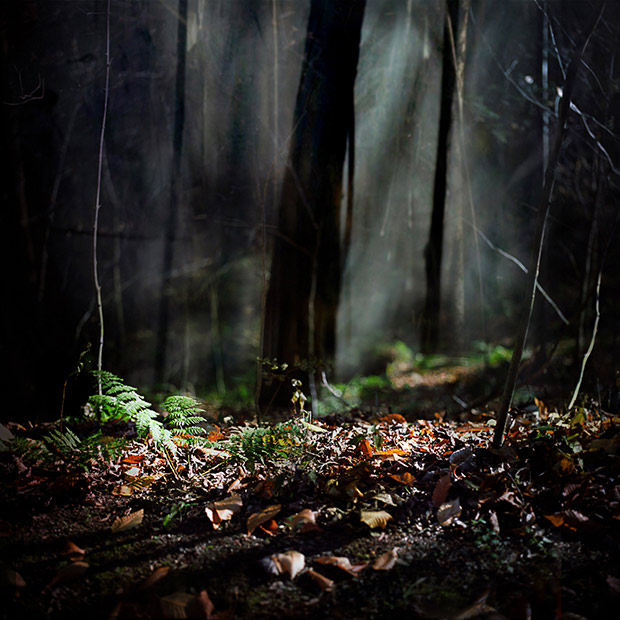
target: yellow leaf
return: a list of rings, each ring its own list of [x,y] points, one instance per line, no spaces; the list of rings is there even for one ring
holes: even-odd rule
[[[366,511],[362,510],[360,520],[368,525],[372,529],[378,528],[384,529],[388,522],[392,519],[392,515],[385,511]]]
[[[111,531],[115,533],[127,530],[139,526],[142,522],[144,515],[144,511],[145,510],[141,509],[122,517],[117,518],[113,523],[111,527]]]
[[[274,505],[270,505],[261,511],[253,514],[247,519],[247,530],[249,535],[260,525],[271,519],[281,511],[281,504],[276,504]]]

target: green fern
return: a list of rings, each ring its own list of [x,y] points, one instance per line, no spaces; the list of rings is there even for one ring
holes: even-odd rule
[[[139,394],[135,388],[124,383],[122,379],[108,371],[92,371],[100,384],[102,393],[90,397],[89,403],[99,415],[102,422],[112,419],[132,420],[136,425],[136,431],[140,436],[145,437],[150,433],[157,449],[161,451],[168,450],[176,455],[176,446],[172,440],[171,432],[163,426],[161,422],[156,419],[158,414],[151,409],[152,405]]]
[[[174,441],[178,446],[187,447],[198,444],[203,445],[208,442],[205,438],[200,436],[206,433],[206,429],[198,425],[204,421],[204,417],[201,414],[203,411],[197,401],[190,397],[177,395],[168,397],[164,402],[163,407],[168,413],[165,419],[164,424],[167,428],[174,438]]]
[[[271,461],[283,458],[289,458],[291,454],[299,448],[304,431],[297,425],[289,422],[283,422],[269,428],[261,427],[249,428],[239,435],[234,435],[226,442],[222,442],[223,447],[232,455],[233,459],[245,463],[253,473],[256,463],[266,464]]]
[[[83,439],[77,436],[71,429],[67,428],[64,432],[57,429],[51,430],[49,434],[42,437],[45,441],[68,466],[89,470],[92,464],[97,461],[109,461],[117,457],[122,451],[125,445],[125,440],[119,439],[103,438],[100,432]],[[48,451],[48,461],[52,456],[52,452]]]

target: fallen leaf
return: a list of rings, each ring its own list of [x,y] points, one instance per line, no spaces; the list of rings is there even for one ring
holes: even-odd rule
[[[0,587],[4,588],[5,587],[11,590],[17,591],[21,590],[26,587],[26,583],[22,576],[16,571],[12,569],[6,569],[2,570],[2,578],[0,582]]]
[[[358,449],[362,454],[366,458],[370,458],[373,454],[373,449],[368,439],[363,439],[358,445]]]
[[[398,448],[392,448],[387,450],[379,451],[375,452],[373,456],[375,457],[379,457],[385,460],[398,460],[397,457],[402,456],[406,456],[410,453],[408,451]]]
[[[386,552],[377,558],[375,560],[372,565],[373,570],[391,570],[394,566],[396,562],[398,555],[399,549],[396,547],[391,550]]]
[[[131,486],[127,485],[119,485],[112,490],[112,494],[114,495],[123,496],[128,497],[126,496],[131,496],[133,493],[133,489]]]
[[[295,550],[291,550],[283,553],[272,555],[271,558],[274,562],[280,574],[287,574],[291,580],[305,567],[305,556],[301,553]]]
[[[437,510],[437,519],[441,526],[445,526],[450,525],[454,519],[459,517],[461,513],[461,506],[458,498],[451,501],[443,503]]]
[[[356,576],[368,566],[368,562],[360,562],[353,565],[347,557],[329,556],[322,556],[315,559],[316,562],[325,565],[335,566],[353,576]]]
[[[461,611],[450,616],[450,620],[468,620],[472,618],[478,618],[482,616],[496,611],[493,607],[489,606],[486,601],[489,595],[489,591],[486,591],[480,596],[470,605]]]
[[[472,457],[473,453],[469,446],[466,446],[458,450],[457,450],[450,455],[449,460],[450,464],[457,467],[465,463],[468,459]]]
[[[115,520],[111,526],[111,531],[115,533],[128,530],[139,526],[142,522],[144,515],[144,508],[123,517],[120,517]]]
[[[301,533],[316,530],[320,530],[319,526],[316,523],[316,512],[306,508],[286,519],[286,523],[293,529]]]
[[[398,424],[407,424],[407,420],[403,416],[399,414],[388,414],[380,418],[379,418],[378,422],[388,422]]]
[[[436,484],[432,496],[432,501],[434,506],[438,507],[445,503],[450,489],[452,485],[451,476],[450,474],[446,474],[440,478]]]
[[[218,528],[221,522],[229,520],[242,509],[242,499],[239,495],[235,494],[228,498],[211,503],[205,507],[205,513],[211,522],[214,529]]]
[[[132,466],[130,467],[124,471],[124,475],[129,478],[135,478],[139,477],[141,472],[141,467]]]
[[[204,609],[201,600],[198,596],[188,593],[179,591],[168,595],[160,599],[161,610],[164,618],[176,618],[180,619],[193,618],[212,618],[212,610],[209,615],[204,614]]]
[[[392,519],[392,515],[385,511],[366,511],[362,510],[361,513],[360,520],[368,525],[372,529],[379,527],[382,529],[384,529],[389,521]]]
[[[209,620],[215,610],[215,607],[210,598],[206,590],[201,590],[198,596],[199,602],[205,618]]]
[[[247,519],[247,531],[249,535],[260,525],[271,519],[281,511],[281,504],[275,504],[268,506],[261,511],[253,514]]]
[[[409,472],[405,472],[401,474],[391,474],[389,477],[396,481],[407,486],[412,486],[415,482],[415,477]]]
[[[322,591],[327,592],[331,592],[334,588],[335,585],[333,581],[317,572],[312,569],[309,569],[305,572],[318,584]]]
[[[161,566],[156,569],[139,585],[138,590],[143,591],[151,589],[155,585],[167,577],[170,571],[170,567],[166,566]]]
[[[384,492],[380,492],[371,498],[386,505],[396,506],[394,499],[389,493]]]
[[[67,539],[65,547],[61,555],[66,556],[73,561],[82,560],[84,557],[86,552],[71,541]]]
[[[276,534],[278,530],[278,523],[273,519],[271,519],[264,524],[259,525],[259,530],[260,529],[269,535],[272,536]]]
[[[121,463],[128,464],[133,464],[142,462],[145,458],[145,455],[128,455],[128,456],[122,459]]]
[[[80,578],[85,574],[89,567],[88,563],[82,561],[72,562],[61,567],[52,579],[43,590],[48,591],[59,585],[71,582]]]
[[[606,581],[608,585],[614,592],[619,593],[620,593],[620,579],[616,577],[609,575],[608,575],[606,579]]]

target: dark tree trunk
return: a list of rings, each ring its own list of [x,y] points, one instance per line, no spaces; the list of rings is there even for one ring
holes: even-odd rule
[[[459,11],[458,0],[447,0],[447,12],[445,20],[443,35],[441,96],[435,175],[433,193],[433,201],[429,239],[424,251],[426,282],[426,297],[421,324],[421,345],[424,352],[436,351],[439,339],[439,329],[441,305],[441,270],[443,246],[444,219],[447,183],[447,167],[456,76],[456,69],[454,64],[451,31],[457,33],[458,15]]]
[[[159,319],[156,349],[155,370],[155,381],[160,384],[164,383],[166,376],[167,344],[168,338],[171,293],[170,288],[174,254],[174,246],[178,224],[178,199],[181,168],[181,160],[185,119],[185,86],[188,0],[178,0],[178,7],[177,55],[175,97],[175,111],[173,125],[173,146],[170,197],[162,271],[162,284],[160,296]]]
[[[342,255],[340,240],[340,214],[345,154],[352,126],[354,80],[356,76],[365,0],[312,0],[303,63],[294,116],[294,131],[279,206],[277,235],[274,240],[271,272],[265,307],[263,356],[291,366],[313,357],[327,363],[334,358],[336,339],[336,315],[341,289]],[[263,380],[258,404],[263,408],[271,404],[282,406],[290,403],[290,383],[287,379],[284,383],[270,384]],[[297,377],[306,383],[307,375],[300,372]]]

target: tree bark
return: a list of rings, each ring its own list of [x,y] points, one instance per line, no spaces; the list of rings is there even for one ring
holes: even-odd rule
[[[301,76],[296,103],[288,166],[284,176],[278,211],[277,233],[273,245],[271,272],[265,305],[263,357],[293,366],[311,358],[320,359],[323,364],[334,359],[336,340],[336,314],[340,297],[342,266],[340,220],[344,159],[352,124],[354,83],[356,76],[365,0],[312,0]],[[263,409],[271,404],[282,406],[290,405],[290,374],[285,382],[270,383],[263,378],[258,405]],[[303,381],[307,393],[307,374],[298,371],[293,375]]]
[[[441,98],[436,161],[430,233],[428,241],[424,251],[426,283],[426,296],[421,325],[421,347],[424,352],[431,352],[437,349],[439,338],[439,330],[441,306],[441,270],[443,247],[444,219],[447,185],[447,168],[453,105],[456,79],[456,71],[452,51],[451,31],[456,32],[458,20],[458,0],[447,0],[446,14],[443,35]]]

